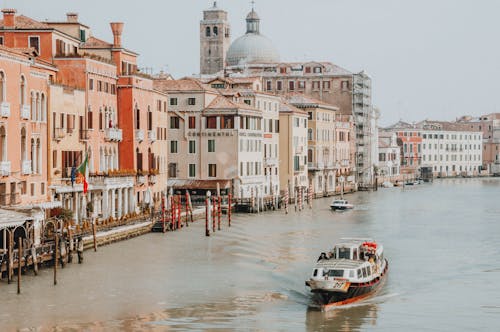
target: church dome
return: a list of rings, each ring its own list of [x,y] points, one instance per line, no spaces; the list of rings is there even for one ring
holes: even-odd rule
[[[253,10],[248,14],[246,19],[247,23],[247,33],[235,40],[230,46],[226,56],[226,61],[228,66],[234,66],[255,63],[253,64],[264,63],[275,63],[280,61],[280,57],[278,52],[271,41],[266,37],[260,34],[260,19],[256,12]]]

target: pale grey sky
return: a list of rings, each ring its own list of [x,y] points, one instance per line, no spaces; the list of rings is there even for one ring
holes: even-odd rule
[[[373,78],[373,102],[382,112],[381,124],[386,125],[401,119],[415,121],[427,118],[450,120],[463,114],[476,115],[500,111],[500,100],[496,98],[500,85],[500,46],[498,35],[500,31],[500,1],[494,0],[473,1],[467,0],[422,0],[416,1],[392,0],[256,0],[256,10],[261,18],[261,32],[274,42],[284,61],[305,60],[331,61],[352,71],[366,70]],[[39,20],[63,20],[67,11],[79,12],[81,22],[92,27],[94,36],[112,42],[109,21],[121,21],[125,23],[123,42],[126,47],[140,53],[140,67],[152,67],[156,70],[165,69],[177,78],[199,72],[199,22],[202,16],[202,10],[211,6],[212,0],[144,0],[140,1],[114,0],[0,0],[2,7],[16,8],[18,12]],[[221,0],[217,3],[229,13],[233,40],[245,32],[244,19],[251,6],[248,0]]]

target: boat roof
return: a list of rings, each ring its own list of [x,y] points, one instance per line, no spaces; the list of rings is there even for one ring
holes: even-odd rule
[[[317,263],[316,267],[319,267],[331,269],[356,269],[366,263],[367,262],[359,260],[337,259],[331,259],[329,260],[322,260]]]
[[[355,246],[356,247],[360,246],[365,242],[374,242],[373,239],[369,238],[341,238],[337,244],[336,243],[335,247],[351,247]]]

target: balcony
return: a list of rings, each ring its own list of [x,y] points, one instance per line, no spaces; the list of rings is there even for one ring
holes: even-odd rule
[[[105,137],[106,141],[111,141],[118,142],[122,141],[123,137],[122,133],[122,129],[114,128],[107,128],[105,131]]]
[[[90,138],[90,131],[85,129],[81,129],[79,132],[79,139],[82,141],[88,141]]]
[[[7,102],[2,102],[0,105],[0,117],[9,117],[10,115],[10,104]]]
[[[151,184],[155,184],[157,181],[156,175],[149,175],[149,183]]]
[[[265,167],[276,166],[278,165],[278,161],[277,158],[264,158],[264,165]]]
[[[0,162],[0,176],[10,176],[11,170],[11,162],[9,161],[2,161],[4,162]]]
[[[28,175],[32,174],[32,170],[31,166],[32,166],[31,160],[23,160],[22,163],[22,175]]]
[[[135,132],[135,137],[136,141],[141,142],[144,140],[144,131],[141,129],[136,129]]]
[[[146,182],[146,176],[142,175],[138,175],[136,179],[138,180],[136,181],[138,185],[144,185]]]
[[[21,119],[25,120],[29,120],[30,118],[30,107],[27,105],[20,105],[20,111]]]
[[[151,143],[152,142],[156,141],[156,131],[152,130],[148,130],[148,139]]]
[[[66,135],[65,130],[64,128],[55,128],[53,132],[53,138],[55,141],[59,141],[63,139],[65,136]]]

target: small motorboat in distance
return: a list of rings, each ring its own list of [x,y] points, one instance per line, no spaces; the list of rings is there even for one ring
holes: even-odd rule
[[[313,294],[313,299],[320,307],[322,311],[326,311],[335,307],[355,302],[367,297],[373,294],[381,288],[387,277],[388,269],[388,262],[384,257],[383,246],[375,242],[371,239],[357,238],[343,238],[330,252],[321,254],[313,270],[310,278],[304,282],[310,289]]]
[[[340,210],[353,209],[354,206],[351,204],[347,202],[349,201],[342,199],[334,199],[330,205],[331,209],[334,210]]]

